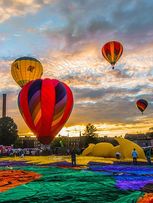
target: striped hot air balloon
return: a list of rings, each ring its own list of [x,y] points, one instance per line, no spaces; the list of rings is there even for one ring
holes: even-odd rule
[[[23,87],[20,92],[18,98],[18,103],[19,109],[26,123],[31,130],[36,134],[39,141],[44,144],[49,144],[57,134],[62,128],[66,122],[69,117],[72,110],[73,104],[73,97],[72,93],[70,89],[66,84],[55,79],[40,79],[30,82]]]
[[[103,46],[101,50],[102,54],[107,61],[112,65],[112,69],[114,69],[114,66],[121,56],[123,52],[123,47],[121,43],[116,41],[111,41],[109,42],[108,42]]]
[[[30,81],[41,78],[41,77],[43,73],[43,68],[41,64],[37,59],[30,57],[23,57],[16,59],[12,64],[11,69],[11,73],[13,78],[17,83],[20,87],[22,87],[27,83]]]
[[[147,101],[143,99],[139,99],[136,103],[137,108],[142,112],[143,115],[143,111],[147,108],[148,104],[148,102]]]

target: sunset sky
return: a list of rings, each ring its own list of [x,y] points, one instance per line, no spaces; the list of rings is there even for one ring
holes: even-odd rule
[[[19,112],[17,104],[17,98],[20,88],[15,82],[11,75],[11,64],[17,57],[28,56],[34,57],[41,61],[44,68],[43,78],[56,78],[68,84],[72,90],[74,95],[74,107],[70,118],[61,134],[64,135],[70,134],[70,136],[79,135],[79,131],[83,132],[85,125],[89,122],[96,125],[100,136],[106,136],[123,135],[127,133],[147,132],[153,125],[153,1],[139,0],[116,0],[33,0],[0,0],[0,76],[1,80],[0,85],[0,106],[2,106],[2,93],[7,93],[7,115],[13,118],[17,124],[20,134],[30,132],[23,120]],[[111,40],[116,40],[121,42],[124,48],[122,57],[116,64],[115,70],[112,70],[110,64],[101,56],[101,48],[106,42]],[[149,104],[143,116],[135,105],[136,100],[141,98],[146,99]]]

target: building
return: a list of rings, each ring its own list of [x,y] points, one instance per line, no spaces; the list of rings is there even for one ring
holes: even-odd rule
[[[153,132],[148,132],[150,133],[142,134],[126,134],[125,137],[127,139],[134,142],[140,146],[143,147],[149,146],[153,146]]]
[[[53,148],[58,147],[62,147],[62,146],[66,148],[72,149],[73,148],[79,148],[81,149],[86,147],[87,143],[87,137],[85,136],[78,136],[74,137],[64,136],[58,136],[54,138],[54,139],[51,143],[51,147]],[[37,139],[37,137],[33,136],[20,136],[18,142],[19,146],[21,146],[23,148],[36,148],[43,147],[43,146]],[[106,136],[104,137],[97,137],[95,143],[103,142],[107,142],[111,143],[115,146],[118,145],[117,141],[115,141],[115,139],[110,137],[106,137]]]
[[[38,148],[41,144],[40,143],[35,136],[19,136],[18,142],[17,145],[22,148]]]

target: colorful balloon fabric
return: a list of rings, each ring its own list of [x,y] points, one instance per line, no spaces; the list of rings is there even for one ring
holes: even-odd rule
[[[55,79],[39,79],[30,82],[23,87],[19,94],[18,99],[18,103],[19,109],[26,123],[31,130],[36,134],[39,141],[44,144],[49,144],[57,134],[62,128],[66,122],[69,117],[72,110],[73,104],[73,96],[71,91],[69,87],[65,84]]]
[[[145,194],[143,195],[145,196],[140,197],[138,201],[136,202],[139,203],[153,203],[153,193],[147,193]]]
[[[101,50],[102,54],[107,61],[112,65],[112,69],[114,69],[114,66],[121,56],[123,52],[123,47],[121,43],[116,41],[111,41],[109,42],[108,42],[103,46]]]
[[[136,103],[137,108],[142,112],[143,115],[143,111],[147,108],[148,104],[148,102],[147,101],[143,99],[139,99]]]
[[[41,78],[41,77],[43,73],[43,68],[41,64],[37,59],[30,57],[22,57],[17,59],[12,63],[11,70],[12,76],[14,80],[18,83],[20,87],[22,87],[27,83],[30,81]]]
[[[1,193],[8,190],[24,184],[28,183],[32,181],[40,178],[41,176],[40,174],[33,172],[29,171],[17,170],[0,170],[0,180],[1,178],[0,185],[0,191]]]

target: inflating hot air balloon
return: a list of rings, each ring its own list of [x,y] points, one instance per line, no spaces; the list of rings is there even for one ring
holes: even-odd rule
[[[72,110],[73,104],[73,96],[71,91],[69,87],[65,84],[55,79],[39,79],[30,82],[23,87],[20,92],[18,98],[18,103],[19,109],[26,123],[31,130],[36,134],[39,141],[44,144],[49,144],[57,134],[62,128],[66,122],[69,117]]]
[[[41,78],[41,77],[43,73],[43,68],[41,64],[37,59],[30,57],[22,57],[17,59],[12,63],[11,70],[12,76],[17,83],[18,83],[20,87],[22,87],[27,83],[32,80],[38,79]]]
[[[143,115],[143,111],[147,108],[148,104],[148,102],[147,101],[143,99],[139,99],[136,103],[137,108],[142,112]]]
[[[101,50],[102,54],[107,61],[112,65],[112,69],[114,69],[114,66],[121,56],[123,52],[123,47],[121,43],[116,41],[111,41],[109,42],[108,42],[103,46]]]

